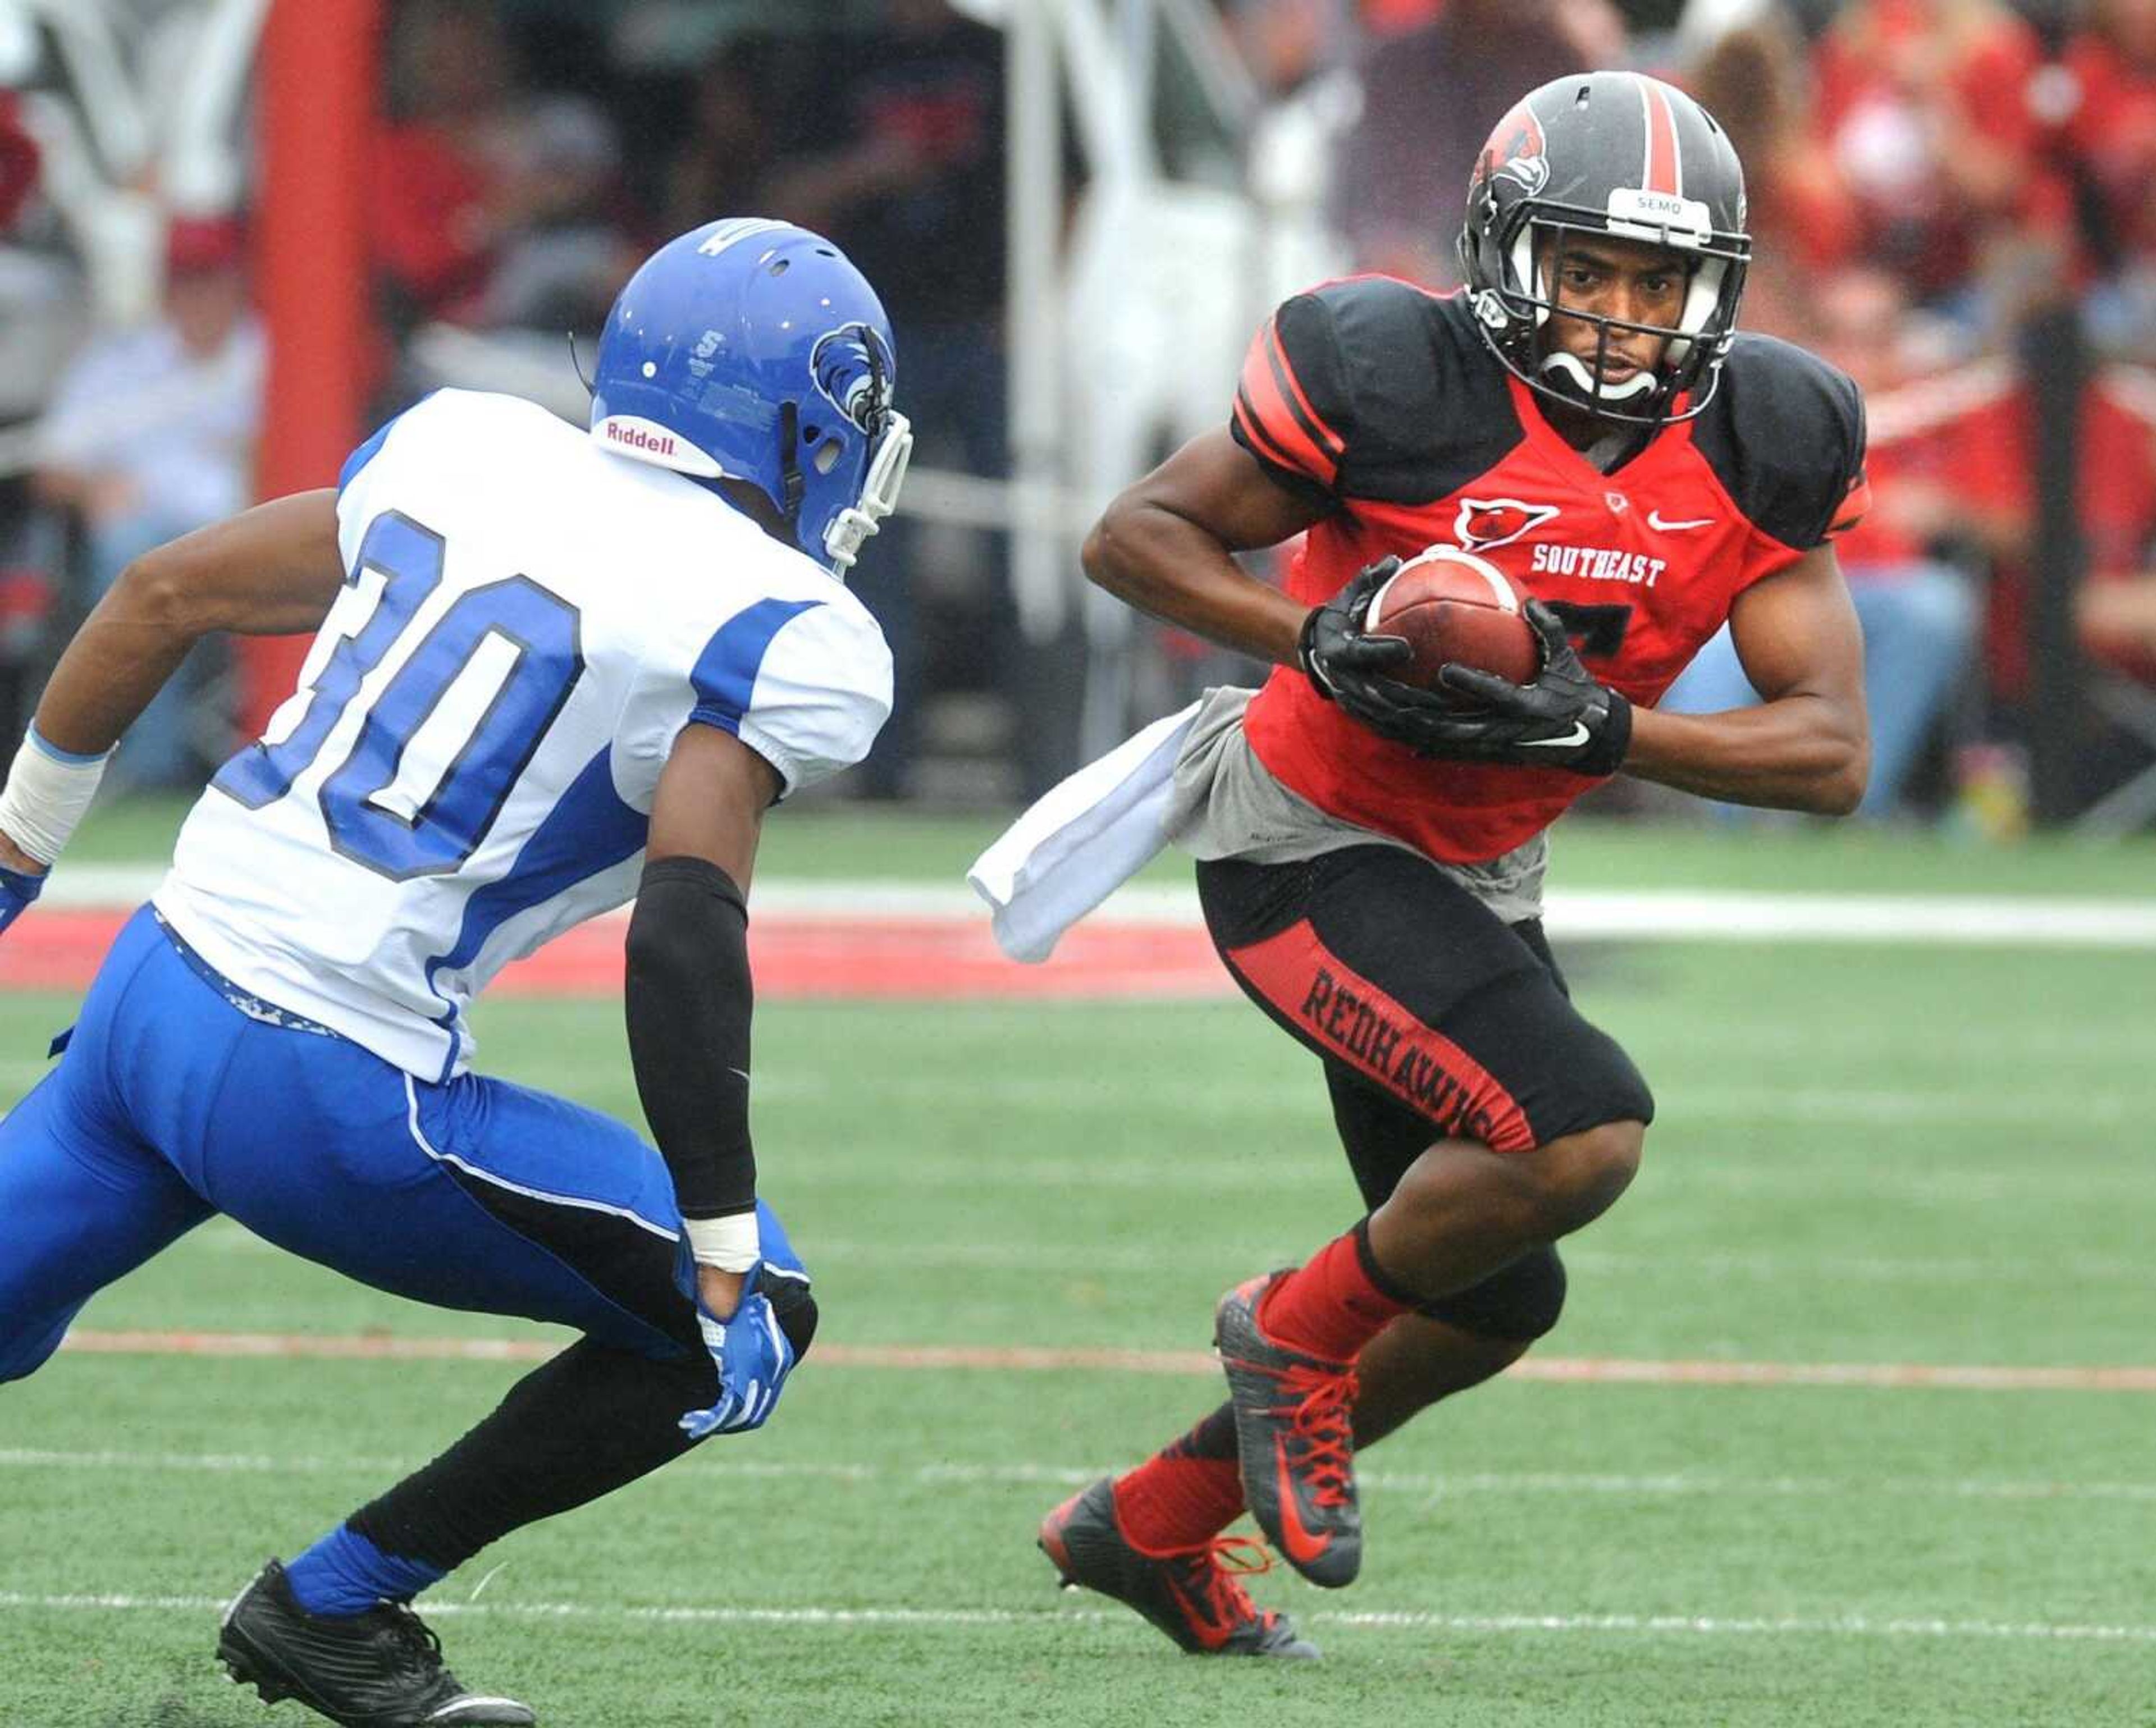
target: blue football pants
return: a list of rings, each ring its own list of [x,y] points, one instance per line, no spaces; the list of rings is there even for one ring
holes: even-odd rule
[[[441,1307],[522,1316],[576,1328],[602,1346],[661,1361],[702,1355],[693,1306],[675,1280],[680,1218],[665,1161],[621,1122],[525,1086],[470,1074],[439,1086],[415,1079],[346,1039],[250,1015],[234,1002],[242,994],[177,946],[146,907],[128,923],[105,958],[59,1064],[0,1125],[0,1382],[27,1376],[49,1357],[85,1300],[214,1213],[224,1213],[268,1241],[381,1290]],[[798,1269],[775,1218],[760,1208],[767,1258]]]

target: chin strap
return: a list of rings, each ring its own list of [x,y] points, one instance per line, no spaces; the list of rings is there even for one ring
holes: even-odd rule
[[[1579,396],[1585,406],[1592,407],[1596,402],[1626,402],[1658,388],[1663,382],[1658,372],[1640,371],[1620,384],[1598,383],[1596,377],[1579,358],[1568,352],[1554,352],[1543,357],[1538,371],[1557,387]]]
[[[884,366],[881,346],[874,331],[865,325],[857,326],[866,355],[870,374],[869,400],[864,429],[874,436],[880,436],[886,428],[890,414],[890,386]]]
[[[780,416],[780,463],[782,489],[781,505],[786,524],[792,529],[798,520],[805,495],[805,479],[799,468],[795,448],[798,441],[798,408],[793,400],[782,403]]]

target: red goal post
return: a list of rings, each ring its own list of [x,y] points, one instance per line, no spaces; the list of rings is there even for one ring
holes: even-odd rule
[[[364,434],[363,417],[374,364],[366,202],[369,144],[377,105],[382,0],[274,0],[264,27],[259,63],[260,189],[257,216],[257,290],[269,339],[269,365],[255,489],[262,499],[332,484],[345,456]],[[292,687],[306,644],[298,638],[255,638],[243,644],[242,729],[253,735]]]

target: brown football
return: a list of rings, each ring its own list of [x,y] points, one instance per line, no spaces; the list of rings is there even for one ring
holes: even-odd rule
[[[1523,613],[1521,598],[1502,572],[1483,557],[1451,547],[1434,547],[1406,563],[1373,597],[1363,623],[1366,634],[1400,636],[1409,643],[1414,658],[1391,674],[1408,683],[1443,693],[1438,674],[1447,663],[1476,667],[1517,683],[1531,682],[1539,669],[1539,640]]]

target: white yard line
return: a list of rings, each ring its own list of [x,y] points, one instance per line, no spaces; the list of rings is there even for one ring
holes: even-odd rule
[[[1691,1251],[1676,1248],[1610,1251],[1568,1243],[1563,1253],[1568,1266],[1602,1274],[1652,1278],[1744,1278],[1770,1281],[1820,1279],[1898,1284],[2025,1284],[2056,1290],[2057,1269],[2031,1259],[2019,1246],[2002,1244],[1996,1254],[1942,1256]],[[937,1243],[819,1238],[815,1243],[817,1269],[861,1265],[1031,1273],[1145,1272],[1157,1270],[1173,1253],[1169,1245],[1014,1240]],[[2156,1257],[2076,1254],[2073,1269],[2077,1285],[2110,1282],[2156,1290]],[[191,1233],[178,1252],[283,1255],[286,1252],[228,1218],[218,1217]],[[1261,1260],[1278,1244],[1214,1238],[1206,1245],[1226,1279],[1243,1260]]]
[[[866,1095],[830,1071],[773,1064],[757,1069],[751,1085],[758,1102],[830,1101],[870,1095],[880,1107],[892,1101],[935,1106],[961,1104],[1208,1115],[1229,1111],[1250,1114],[1302,1107],[1315,1116],[1324,1115],[1324,1096],[1313,1069],[1291,1059],[1280,1077],[1177,1074],[1172,1087],[1147,1086],[1142,1105],[1135,1105],[1128,1085],[1116,1076],[1032,1076],[973,1070],[884,1077]],[[2049,1088],[2032,1096],[2024,1083],[2002,1079],[1996,1093],[1970,1079],[1938,1087],[1820,1087],[1665,1085],[1664,1110],[1717,1119],[1789,1119],[1860,1125],[1999,1120],[2040,1124],[2060,1120],[2112,1122],[2143,1119],[2156,1104],[2156,1084]]]
[[[1984,946],[2156,948],[2156,905],[2135,900],[1969,895],[1782,894],[1727,890],[1552,890],[1548,926],[1552,936],[1573,939],[1667,938],[1726,941],[1807,941]],[[789,920],[897,918],[987,926],[986,908],[963,885],[873,879],[762,882],[755,890],[757,915]],[[83,864],[58,870],[41,903],[48,906],[124,910],[145,900],[162,879],[163,867]],[[1095,915],[1107,922],[1187,928],[1201,923],[1194,890],[1186,886],[1147,884],[1122,888]]]
[[[1917,1497],[1965,1501],[2099,1503],[2156,1506],[2156,1483],[1989,1479],[1753,1477],[1691,1473],[1419,1472],[1363,1468],[1356,1472],[1359,1488],[1383,1495],[1412,1495],[1430,1500],[1456,1498],[1729,1499],[1749,1502],[1763,1499],[1900,1500]],[[796,1480],[979,1488],[1084,1486],[1110,1473],[1111,1466],[1021,1463],[902,1466],[873,1463],[773,1460],[729,1461],[698,1456],[670,1466],[669,1474],[754,1481]],[[0,1449],[0,1470],[56,1470],[134,1476],[153,1472],[263,1476],[378,1474],[408,1469],[410,1459],[9,1448]]]
[[[1841,1387],[1894,1390],[2156,1393],[2156,1366],[1768,1362],[1717,1358],[1653,1360],[1532,1356],[1506,1372],[1512,1379],[1543,1382],[1712,1387]],[[563,1346],[558,1339],[95,1330],[78,1327],[64,1340],[63,1350],[95,1354],[282,1360],[529,1361],[549,1359]],[[1106,1372],[1210,1376],[1218,1371],[1210,1351],[1128,1348],[826,1343],[818,1346],[817,1359],[826,1368],[900,1372]]]
[[[1864,1616],[1749,1618],[1722,1614],[1661,1615],[1543,1612],[1468,1613],[1382,1609],[1297,1611],[1306,1624],[1374,1631],[1443,1631],[1468,1633],[1523,1633],[2021,1641],[2156,1644],[2156,1625],[1983,1621],[1921,1617],[1876,1618]],[[639,1607],[572,1602],[462,1603],[428,1599],[428,1617],[644,1625],[656,1624],[909,1628],[955,1630],[996,1627],[1040,1628],[1065,1622],[1127,1623],[1127,1614],[1087,1608],[999,1609],[675,1605]],[[217,1597],[0,1592],[0,1611],[213,1613],[226,1605]]]

